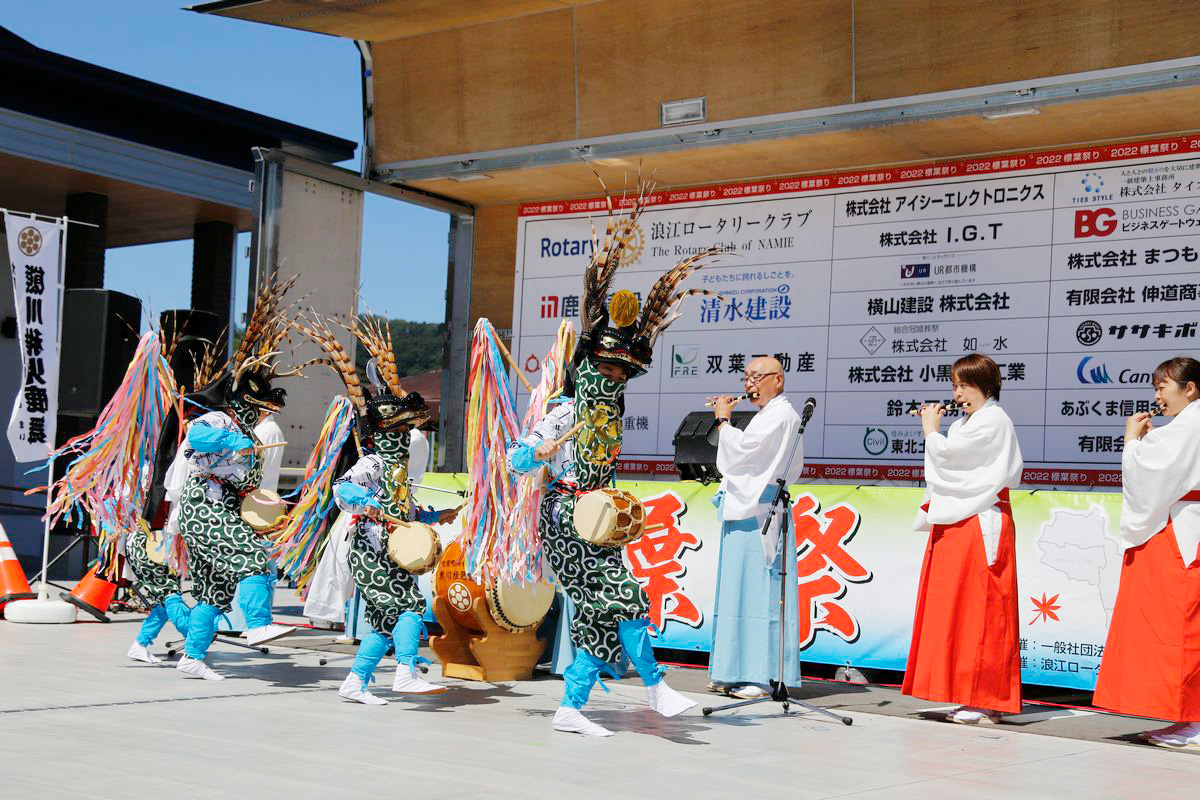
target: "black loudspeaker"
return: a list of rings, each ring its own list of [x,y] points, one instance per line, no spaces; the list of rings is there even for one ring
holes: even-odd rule
[[[174,336],[178,335],[170,365],[177,384],[191,392],[203,388],[195,385],[195,369],[202,359],[207,345],[225,337],[225,322],[220,316],[212,312],[192,309],[180,309],[161,312],[159,325],[164,342],[170,342]],[[225,358],[218,356],[218,362],[223,363]],[[220,350],[223,357],[226,348]]]
[[[138,299],[112,290],[96,289],[69,289],[64,292],[59,387],[59,414],[80,417],[96,417],[117,389],[136,350],[141,322],[141,304]]]
[[[690,412],[677,428],[672,441],[675,451],[674,460],[683,480],[698,480],[704,483],[718,480],[722,477],[716,467],[717,439],[716,421],[711,411]],[[732,424],[740,429],[744,429],[756,412],[743,411],[731,413]]]

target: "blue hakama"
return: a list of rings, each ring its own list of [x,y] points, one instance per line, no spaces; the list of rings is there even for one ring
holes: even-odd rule
[[[762,519],[723,520],[722,492],[714,499],[721,524],[721,539],[714,618],[713,644],[710,659],[710,678],[715,682],[735,685],[758,684],[767,687],[770,680],[778,678],[780,567],[783,552],[790,554],[788,581],[793,588],[787,595],[787,635],[783,681],[792,687],[800,683],[800,662],[798,640],[798,602],[795,571],[795,538],[790,524],[784,546],[776,549],[775,560],[769,570],[765,564],[761,536]],[[769,486],[762,501],[769,504],[777,487]]]

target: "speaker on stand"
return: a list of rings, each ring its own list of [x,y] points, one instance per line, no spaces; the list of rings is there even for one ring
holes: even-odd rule
[[[683,480],[697,480],[704,484],[722,479],[716,465],[717,441],[718,434],[715,417],[711,411],[697,411],[690,413],[682,420],[673,437],[672,443],[675,449],[674,462]],[[739,429],[744,429],[756,412],[748,411],[738,411],[731,414],[732,424]]]

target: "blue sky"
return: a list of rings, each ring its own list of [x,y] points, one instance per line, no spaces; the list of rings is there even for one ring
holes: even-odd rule
[[[41,0],[2,4],[0,24],[39,47],[358,142],[362,144],[359,57],[354,45],[348,40],[188,12],[180,0]],[[363,293],[373,312],[410,320],[443,321],[449,216],[369,194],[365,203],[362,260]],[[106,256],[106,287],[138,296],[152,312],[190,306],[191,242],[109,249]],[[430,279],[421,286],[403,285],[388,276],[401,263],[407,271],[417,268]],[[247,233],[239,247],[237,308],[244,308]],[[357,160],[342,165],[357,170]]]

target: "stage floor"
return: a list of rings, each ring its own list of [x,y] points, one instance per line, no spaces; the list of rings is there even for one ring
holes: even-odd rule
[[[429,700],[394,700],[389,690],[394,662],[387,658],[379,674],[380,696],[393,700],[387,706],[367,707],[342,701],[335,693],[352,659],[348,654],[299,650],[308,636],[284,640],[267,655],[214,644],[210,662],[230,679],[217,683],[186,678],[169,666],[142,665],[124,657],[141,617],[116,615],[112,624],[83,623],[67,626],[0,625],[0,783],[4,796],[105,797],[120,795],[186,797],[348,797],[401,794],[420,798],[698,798],[746,795],[795,798],[956,798],[979,795],[1030,798],[1126,798],[1171,793],[1200,781],[1200,757],[1129,743],[1145,721],[1095,714],[1046,717],[1047,708],[1027,707],[1024,721],[973,728],[922,719],[919,712],[937,705],[900,697],[896,690],[810,682],[800,691],[805,699],[846,712],[855,719],[852,728],[813,714],[781,715],[772,703],[704,719],[697,708],[676,719],[662,719],[647,708],[639,681],[627,680],[594,691],[588,714],[617,733],[609,739],[554,733],[549,723],[561,696],[561,681],[548,677],[516,684],[491,685],[450,680],[451,692]],[[721,698],[703,692],[704,673],[678,669],[668,679],[702,705],[720,704]],[[329,642],[329,635],[314,633],[307,643]],[[154,651],[163,654],[169,625]]]

